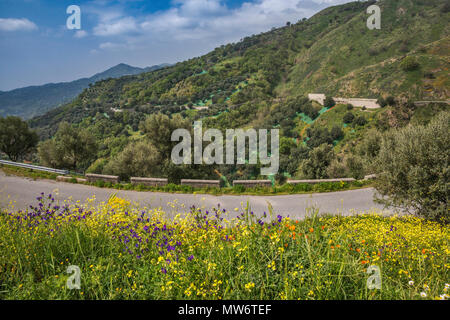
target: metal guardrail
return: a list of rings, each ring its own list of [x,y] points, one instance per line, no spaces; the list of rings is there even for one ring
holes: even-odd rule
[[[54,173],[59,173],[57,174],[65,175],[69,173],[69,171],[67,170],[62,170],[56,169],[40,166],[33,165],[29,164],[19,163],[11,161],[4,160],[0,160],[0,164],[4,164],[19,167],[26,168],[34,170],[43,171]]]

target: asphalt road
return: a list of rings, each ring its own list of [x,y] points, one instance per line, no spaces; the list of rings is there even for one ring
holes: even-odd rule
[[[382,206],[373,202],[375,190],[370,188],[337,192],[291,195],[265,196],[252,196],[244,195],[240,196],[226,195],[221,196],[193,194],[180,194],[118,190],[47,180],[34,180],[27,178],[5,175],[0,169],[0,207],[6,207],[10,200],[16,201],[15,208],[24,209],[31,204],[36,204],[36,198],[42,192],[55,194],[55,190],[59,190],[56,199],[63,200],[72,197],[73,201],[83,201],[95,195],[97,202],[106,201],[110,195],[116,193],[117,196],[136,202],[141,206],[152,207],[161,207],[170,214],[174,209],[167,203],[177,201],[178,212],[183,212],[193,205],[207,209],[215,207],[220,203],[221,207],[233,212],[236,207],[241,207],[241,203],[246,204],[248,200],[252,211],[258,216],[262,215],[264,211],[268,212],[268,201],[272,205],[276,214],[288,215],[293,218],[302,218],[309,212],[307,208],[314,206],[324,213],[348,215],[370,210],[376,208],[382,210]],[[393,213],[389,210],[384,210],[385,213]]]

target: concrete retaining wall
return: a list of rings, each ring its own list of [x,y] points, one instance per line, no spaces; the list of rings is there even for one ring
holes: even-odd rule
[[[204,180],[186,179],[181,179],[181,185],[189,185],[189,186],[202,188],[203,187],[213,187],[220,188],[220,180]]]
[[[73,177],[67,176],[57,176],[56,179],[58,181],[69,182],[72,178]]]
[[[334,101],[338,104],[351,104],[356,107],[365,107],[368,109],[376,109],[382,107],[377,103],[377,99],[373,99],[355,98],[347,98],[333,97]]]
[[[312,94],[308,94],[308,98],[309,100],[313,100],[316,101],[322,105],[324,105],[324,101],[326,97],[325,94],[316,94],[310,93]]]
[[[353,178],[342,178],[340,179],[318,179],[300,180],[288,180],[287,183],[290,184],[300,184],[302,183],[315,184],[323,182],[352,182],[357,180]]]
[[[131,177],[130,180],[132,185],[137,185],[141,184],[147,186],[164,186],[168,184],[168,179],[164,178],[151,178],[135,177]]]
[[[114,183],[118,183],[119,181],[119,177],[117,176],[108,175],[92,174],[86,174],[87,181],[92,182],[98,181],[102,181]]]
[[[234,180],[233,182],[233,186],[238,185],[242,185],[246,187],[254,187],[258,186],[269,187],[273,186],[271,180]]]
[[[382,107],[377,103],[377,99],[354,98],[352,98],[332,97],[334,98],[332,99],[338,104],[351,104],[356,107],[365,107],[368,109],[374,109]],[[322,105],[324,105],[324,101],[326,97],[325,94],[308,94],[308,99],[316,101]]]

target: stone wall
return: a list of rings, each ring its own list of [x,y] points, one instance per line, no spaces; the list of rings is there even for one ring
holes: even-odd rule
[[[119,181],[119,177],[117,176],[108,175],[92,174],[88,173],[90,174],[86,174],[87,181],[92,182],[98,181],[102,181],[114,183],[118,183]]]
[[[302,183],[315,184],[323,182],[352,182],[357,180],[353,178],[341,178],[339,179],[316,179],[298,180],[288,180],[287,183],[290,184],[300,184]]]
[[[181,179],[181,185],[186,185],[194,187],[202,188],[203,187],[213,187],[220,188],[220,180],[204,180],[186,179]]]
[[[334,101],[338,104],[351,104],[356,107],[365,107],[368,109],[376,109],[382,107],[377,103],[377,99],[373,99],[355,98],[347,98],[333,97]]]
[[[316,101],[322,105],[324,105],[324,101],[326,97],[325,94],[316,94],[310,93],[312,94],[308,94],[308,98],[309,100],[313,100]]]
[[[338,104],[351,104],[356,107],[365,107],[368,109],[374,109],[382,107],[377,103],[377,99],[354,98],[352,98],[332,97],[334,98],[332,99]],[[324,101],[326,97],[325,94],[308,94],[308,96],[309,100],[313,100],[316,101],[322,105],[324,105]]]
[[[168,184],[168,179],[164,178],[151,178],[135,177],[131,177],[130,180],[132,185],[139,185],[139,184],[147,186],[164,186]]]
[[[234,180],[233,182],[233,186],[238,185],[242,185],[245,187],[254,187],[258,186],[269,187],[273,186],[271,180]]]

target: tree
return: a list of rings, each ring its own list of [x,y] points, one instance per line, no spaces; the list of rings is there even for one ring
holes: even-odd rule
[[[343,118],[343,122],[347,124],[352,123],[355,117],[351,112],[349,112],[345,114]]]
[[[405,72],[413,71],[419,68],[420,65],[416,58],[411,56],[407,56],[400,64],[400,66]]]
[[[324,101],[324,107],[329,108],[333,107],[336,104],[333,98],[329,96],[327,96]]]
[[[416,126],[410,125],[400,129],[394,129],[386,133],[382,138],[379,154],[375,162],[376,172],[378,176],[375,186],[381,197],[377,200],[387,205],[397,207],[429,219],[446,223],[450,223],[450,216],[448,207],[450,184],[450,151],[449,147],[450,143],[449,127],[450,123],[450,112],[446,111],[439,114],[427,125]]]
[[[65,122],[61,122],[55,135],[54,138],[41,143],[38,148],[38,152],[41,162],[45,165],[57,168],[69,169],[73,170],[86,169],[95,158],[97,151],[97,145],[94,138],[87,129],[82,129],[76,128]]]
[[[169,116],[159,113],[157,114],[153,114],[146,118],[146,120],[140,123],[139,128],[146,136],[146,137],[161,155],[165,159],[169,159],[171,154],[172,148],[179,142],[172,142],[171,139],[172,132],[177,129],[182,128],[192,131],[190,120],[184,119],[178,114],[171,118]]]
[[[334,140],[338,140],[343,137],[344,134],[341,128],[340,127],[335,125],[336,126],[333,126],[330,132],[331,138],[332,138],[334,142]]]
[[[377,100],[377,104],[380,105],[381,108],[384,108],[387,104],[386,100],[382,97],[379,97]]]
[[[387,105],[391,106],[395,106],[396,105],[396,101],[394,97],[392,96],[388,96],[385,101]]]
[[[367,122],[366,118],[363,116],[359,116],[353,121],[356,125],[363,126],[365,126],[363,125],[367,124]]]
[[[12,116],[4,118],[0,118],[0,151],[5,153],[11,161],[17,161],[34,150],[38,142],[38,136],[35,131],[30,130],[27,123],[18,117]]]
[[[302,162],[302,171],[306,178],[317,179],[328,178],[327,168],[333,160],[335,156],[333,149],[331,145],[325,143],[314,149],[309,153],[309,158]]]
[[[150,142],[144,140],[137,142],[133,142],[127,145],[117,156],[110,160],[104,168],[104,173],[118,175],[122,181],[131,177],[131,176],[140,177],[154,177],[162,172],[158,167],[160,160],[160,155],[158,151]]]

